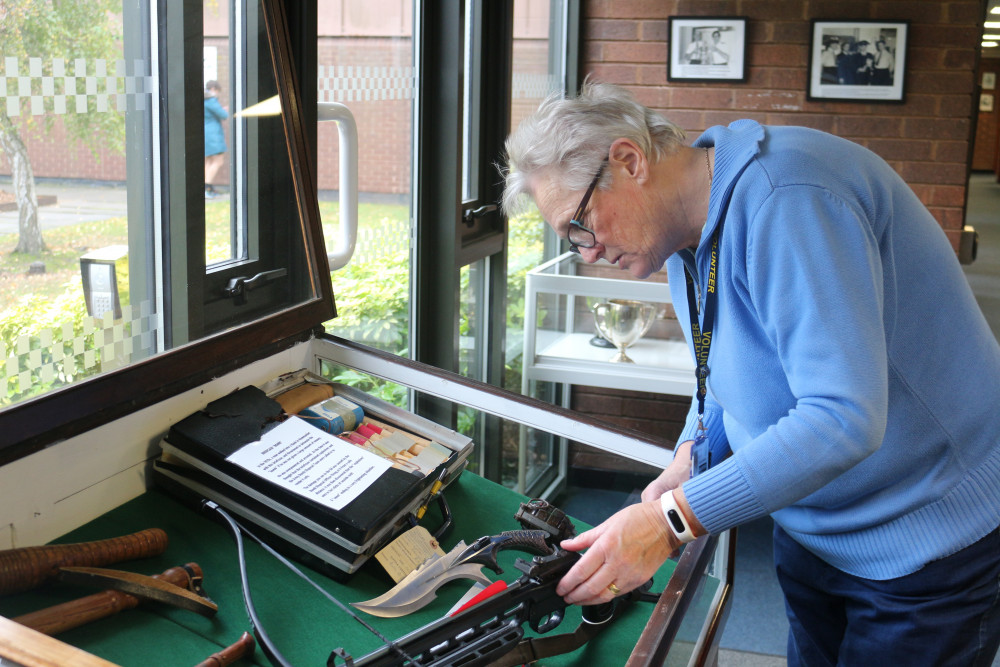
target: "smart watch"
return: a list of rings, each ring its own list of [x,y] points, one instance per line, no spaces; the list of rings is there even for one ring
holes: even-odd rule
[[[689,543],[696,539],[684,515],[676,501],[672,490],[660,496],[661,507],[667,520],[670,529],[681,543]]]

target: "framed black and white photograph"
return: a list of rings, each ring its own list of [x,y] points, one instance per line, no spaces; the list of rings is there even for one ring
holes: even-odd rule
[[[979,111],[984,112],[994,112],[994,95],[990,93],[982,93],[980,96],[979,107]]]
[[[906,54],[909,21],[851,20],[812,20],[809,74],[807,96],[809,100],[838,100],[868,102],[904,102]]]
[[[984,72],[982,76],[982,88],[985,90],[991,90],[995,89],[996,83],[996,72]]]
[[[747,41],[746,37],[747,19],[743,17],[703,17],[676,16],[668,18],[669,42],[667,61],[667,81],[745,81],[747,77]]]

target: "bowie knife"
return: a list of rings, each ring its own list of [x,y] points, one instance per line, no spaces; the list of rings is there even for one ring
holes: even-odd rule
[[[436,597],[436,591],[448,581],[465,578],[488,585],[492,582],[483,574],[481,565],[467,564],[462,567],[453,567],[455,561],[466,549],[465,542],[460,542],[453,549],[443,556],[434,554],[384,594],[367,601],[351,603],[353,607],[372,615],[387,618],[393,618],[409,614],[423,607]]]

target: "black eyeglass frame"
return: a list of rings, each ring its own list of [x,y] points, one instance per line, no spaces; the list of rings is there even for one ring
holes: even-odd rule
[[[607,164],[605,159],[600,166],[569,223],[569,228],[567,232],[567,239],[570,251],[579,254],[581,249],[593,248],[596,244],[596,236],[594,231],[583,225],[581,221],[592,196]],[[575,232],[577,231],[586,233],[581,237]],[[577,240],[573,240],[574,236],[578,236]]]

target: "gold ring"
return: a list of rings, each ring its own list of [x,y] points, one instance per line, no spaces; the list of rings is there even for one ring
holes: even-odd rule
[[[621,592],[621,590],[617,587],[615,583],[612,583],[608,585],[607,589],[612,592],[613,596],[618,596]]]

